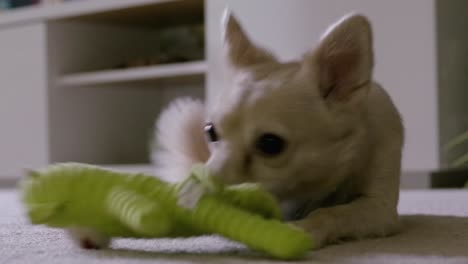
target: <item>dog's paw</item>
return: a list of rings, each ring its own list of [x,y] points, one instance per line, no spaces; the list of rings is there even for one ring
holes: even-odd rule
[[[314,249],[322,248],[333,241],[333,232],[331,229],[330,225],[333,221],[327,214],[323,214],[314,212],[305,218],[298,220],[289,222],[297,227],[302,229],[309,233],[313,242]],[[316,210],[320,212],[320,209]]]
[[[296,226],[303,229],[309,233],[314,243],[314,248],[320,248],[330,244],[334,244],[346,241],[358,240],[366,238],[372,238],[389,236],[398,232],[400,225],[397,217],[393,217],[388,214],[381,214],[372,219],[363,219],[350,215],[337,214],[332,208],[320,208],[310,213],[306,218],[292,222]],[[343,221],[343,219],[354,219],[354,221]]]
[[[103,249],[109,247],[111,240],[108,236],[101,234],[93,229],[78,227],[75,227],[67,229],[68,236],[81,248],[86,249]]]

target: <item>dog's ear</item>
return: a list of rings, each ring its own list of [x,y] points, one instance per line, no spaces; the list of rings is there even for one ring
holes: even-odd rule
[[[343,18],[328,29],[322,37],[318,48],[309,54],[306,54],[306,63],[313,63],[318,67],[320,92],[325,99],[344,101],[350,98],[357,92],[366,88],[371,80],[373,65],[372,33],[370,23],[367,18],[361,15],[351,15]]]
[[[233,67],[238,69],[251,66],[257,64],[269,62],[275,62],[276,60],[272,54],[264,49],[253,44],[242,28],[242,27],[229,9],[225,9],[223,17],[223,38],[225,55],[229,64]]]

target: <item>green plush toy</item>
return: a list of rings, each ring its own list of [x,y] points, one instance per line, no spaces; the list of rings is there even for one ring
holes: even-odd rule
[[[161,237],[181,237],[205,234],[217,234],[242,243],[254,249],[262,251],[274,257],[285,259],[299,258],[312,248],[312,241],[309,235],[294,227],[279,221],[279,209],[273,197],[253,183],[223,188],[221,184],[216,183],[201,166],[196,167],[185,181],[175,184],[170,184],[148,175],[120,173],[85,164],[65,163],[49,166],[43,170],[30,172],[20,185],[23,201],[30,221],[34,224],[43,224],[57,228],[80,227],[90,228],[110,237],[156,238]]]

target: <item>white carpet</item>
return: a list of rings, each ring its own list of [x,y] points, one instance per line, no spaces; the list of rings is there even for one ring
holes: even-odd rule
[[[22,211],[15,192],[0,189],[0,263],[46,263],[50,264],[59,263],[180,263],[282,263],[284,262],[270,260],[261,255],[250,252],[240,245],[215,237],[203,237],[190,239],[164,240],[134,240],[124,239],[115,241],[113,249],[101,251],[87,251],[78,249],[58,230],[28,225],[26,220],[22,215]],[[390,238],[365,240],[332,246],[310,253],[301,263],[430,263],[468,263],[468,191],[404,191],[401,196],[400,211],[404,225],[403,232]]]

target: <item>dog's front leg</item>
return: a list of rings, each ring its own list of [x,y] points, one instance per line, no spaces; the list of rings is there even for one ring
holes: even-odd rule
[[[352,238],[357,238],[369,236],[382,236],[390,234],[396,231],[398,224],[396,209],[391,208],[383,201],[370,197],[361,197],[350,203],[333,207],[316,209],[305,218],[294,222],[294,224],[304,229],[310,233],[316,247],[321,247],[326,244],[335,242],[341,239]]]
[[[399,144],[392,145],[388,144],[387,148],[383,148],[374,157],[368,168],[365,172],[368,180],[362,193],[359,197],[349,203],[325,208],[320,208],[311,212],[306,218],[293,222],[296,225],[304,229],[310,233],[317,247],[343,239],[350,238],[359,238],[373,236],[384,236],[395,232],[398,227],[398,222],[397,205],[398,203],[401,149],[398,148]]]

